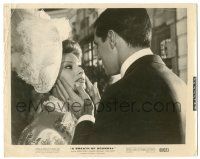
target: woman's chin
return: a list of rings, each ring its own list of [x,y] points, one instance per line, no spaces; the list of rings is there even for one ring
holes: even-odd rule
[[[77,87],[83,87],[81,88],[86,89],[86,85],[84,81],[84,83],[82,82],[76,82],[74,87],[76,88]]]

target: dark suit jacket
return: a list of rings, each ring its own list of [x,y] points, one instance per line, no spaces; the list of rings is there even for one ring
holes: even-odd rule
[[[74,137],[73,144],[177,144],[184,143],[183,127],[181,119],[181,109],[184,105],[181,96],[185,88],[186,84],[170,70],[169,70],[158,55],[147,55],[134,62],[127,70],[123,78],[109,87],[105,92],[101,100],[96,116],[96,120],[95,124],[89,121],[84,121],[79,123],[76,128]]]

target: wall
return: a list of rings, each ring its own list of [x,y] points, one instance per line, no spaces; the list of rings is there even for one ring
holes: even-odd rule
[[[156,9],[148,9],[148,13],[150,17],[153,29],[152,44],[156,46],[152,46],[152,50],[156,53],[161,51],[160,50],[156,48],[160,47],[159,44],[159,38],[165,37],[169,36],[171,40],[170,57],[171,68],[173,72],[177,74],[180,78],[187,82],[187,10],[183,8],[178,9],[172,8],[167,8],[163,9],[158,8]],[[166,62],[166,64],[168,59],[162,59]],[[166,31],[161,31],[159,30],[164,30]],[[167,35],[162,35],[165,34]]]
[[[187,81],[187,52],[188,54],[187,47],[187,10],[185,9],[177,9],[176,20],[176,30],[177,34],[178,52],[178,64],[179,76],[185,81]]]

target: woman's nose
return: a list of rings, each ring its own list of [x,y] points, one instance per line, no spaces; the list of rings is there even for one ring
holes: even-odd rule
[[[84,74],[84,70],[80,67],[78,67],[77,75],[78,74]]]

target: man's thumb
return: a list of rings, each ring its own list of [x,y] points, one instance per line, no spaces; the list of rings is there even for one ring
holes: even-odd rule
[[[76,86],[76,89],[78,93],[82,99],[90,99],[89,95],[85,92],[84,88],[80,86]]]

